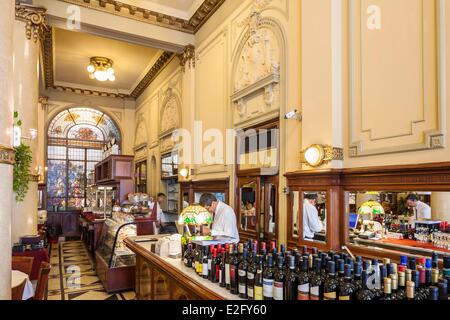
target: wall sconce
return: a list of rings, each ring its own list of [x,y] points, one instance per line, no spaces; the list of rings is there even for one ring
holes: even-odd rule
[[[180,176],[184,178],[184,179],[188,179],[189,175],[189,169],[187,168],[182,168],[179,172]]]
[[[29,134],[29,136],[22,136],[21,139],[31,140],[35,140],[36,139],[38,135],[38,130],[36,129],[32,129],[32,128],[28,130]]]
[[[308,165],[312,167],[318,167],[329,162],[333,160],[343,160],[343,148],[336,148],[326,145],[313,144],[301,152],[301,163]]]

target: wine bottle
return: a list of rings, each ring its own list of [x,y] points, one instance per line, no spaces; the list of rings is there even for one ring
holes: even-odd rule
[[[321,259],[317,258],[315,259],[314,260],[314,271],[311,277],[310,278],[310,300],[322,300],[323,298],[323,280],[321,274]]]
[[[437,253],[433,251],[432,254],[432,259],[431,257],[432,263],[432,269],[437,269],[439,268],[438,263],[438,255]]]
[[[339,286],[339,281],[336,277],[336,273],[335,262],[333,261],[329,261],[327,265],[328,274],[324,282],[323,289],[323,299],[326,300],[336,300],[337,298],[337,293]],[[338,259],[342,262],[344,260]]]
[[[226,264],[227,246],[224,247],[226,248],[222,248],[221,259],[220,267],[219,280],[219,286],[221,287],[225,287],[226,289]]]
[[[356,299],[356,293],[360,290],[362,289],[362,275],[361,277],[362,269],[362,262],[358,262],[355,264],[354,271],[354,289],[355,291],[353,296],[355,296],[352,298]]]
[[[401,300],[401,297],[398,296],[398,275],[395,273],[394,273],[390,275],[391,283],[391,292],[392,300]]]
[[[234,253],[231,260],[230,261],[230,293],[238,295],[239,293],[239,275],[238,271],[239,265],[239,259],[238,246],[234,246]]]
[[[254,254],[253,256],[253,260],[252,261],[248,267],[247,272],[247,296],[248,300],[253,300],[255,299],[254,294],[255,278],[257,270],[258,265],[257,263],[257,259],[259,259],[259,255]]]
[[[416,258],[414,257],[409,257],[408,260],[408,269],[415,270],[416,270],[417,266],[416,268]]]
[[[233,244],[229,245],[229,250],[227,256],[225,260],[225,277],[226,289],[229,290],[230,290],[231,286],[230,269],[230,264],[233,254]]]
[[[207,245],[204,249],[202,260],[202,276],[204,279],[208,279],[209,277],[209,260],[210,262],[208,249]]]
[[[406,278],[405,273],[400,271],[399,273],[398,271],[398,283],[397,296],[397,300],[401,300],[405,299],[406,295]]]
[[[392,295],[392,289],[391,285],[392,281],[391,278],[387,277],[386,276],[383,280],[384,284],[383,286],[384,294],[381,300],[393,300]]]
[[[273,290],[273,299],[276,300],[284,300],[284,292],[285,278],[285,274],[283,266],[284,260],[283,256],[280,255],[278,258],[278,267],[275,271],[274,273]]]
[[[212,262],[214,258],[213,255],[213,251],[215,248],[215,246],[214,245],[210,245],[209,249],[208,258],[208,262],[207,260],[208,266],[207,265],[208,272],[208,278],[211,282],[213,277],[212,266]]]
[[[344,281],[342,285],[339,288],[338,292],[339,296],[339,300],[353,300],[355,293],[355,286],[353,282],[351,265],[347,263],[344,267]]]
[[[247,271],[249,264],[248,266],[247,254],[248,256],[247,250],[248,249],[244,248],[242,259],[240,263],[239,264],[238,272],[239,276],[239,287],[238,285],[239,293],[239,297],[243,299],[247,299]]]
[[[290,256],[289,261],[289,268],[287,274],[286,272],[285,287],[285,293],[284,295],[286,300],[297,300],[298,292],[298,274],[296,271],[296,263],[295,258],[294,256]]]
[[[344,284],[345,268],[344,270],[345,263],[344,259],[338,259],[337,262],[337,275],[338,287],[342,286]]]
[[[273,286],[274,278],[273,261],[273,257],[270,253],[267,257],[267,266],[263,273],[263,294],[264,300],[273,300]]]
[[[415,300],[415,285],[413,281],[407,281],[406,286],[406,299],[409,300]]]
[[[199,267],[198,266],[200,262],[200,258],[199,245],[196,244],[194,248],[193,255],[194,255],[193,266],[194,271],[198,274]]]
[[[429,300],[431,300],[435,301],[439,300],[439,288],[434,286],[430,286],[428,290],[429,290]]]
[[[364,301],[369,301],[373,300],[373,295],[372,291],[368,288],[368,284],[369,272],[368,270],[363,270],[361,274],[362,282],[362,289],[357,292],[356,295],[357,300]]]
[[[309,291],[310,293],[310,288],[308,268],[308,260],[304,258],[301,262],[301,269],[298,275],[297,299],[298,300],[310,300]]]
[[[264,299],[263,292],[263,256],[258,256],[258,265],[256,271],[255,277],[254,292],[254,300],[262,300]]]
[[[185,253],[183,258],[184,264],[187,267],[192,268],[193,256],[192,248],[192,244],[188,244],[188,248]]]
[[[218,283],[220,279],[221,259],[220,255],[218,253],[218,249],[214,249],[213,255],[212,268],[212,282],[214,283]]]

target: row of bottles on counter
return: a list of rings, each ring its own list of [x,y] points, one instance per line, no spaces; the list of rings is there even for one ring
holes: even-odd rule
[[[347,254],[332,251],[320,252],[314,247],[311,254],[304,245],[300,251],[296,248],[288,252],[283,244],[278,251],[273,241],[269,248],[263,241],[258,249],[258,242],[249,240],[249,243],[203,246],[190,244],[183,257],[185,266],[193,268],[198,275],[215,283],[243,299],[256,300],[422,300],[448,300],[450,276],[450,256],[444,256],[444,268],[440,270],[438,264],[438,256],[435,252],[431,258],[400,257],[400,264],[391,263],[389,259],[377,260],[364,260],[359,256],[354,259]]]

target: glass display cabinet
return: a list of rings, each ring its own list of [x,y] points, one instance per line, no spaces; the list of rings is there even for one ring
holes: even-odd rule
[[[106,219],[102,231],[98,244],[96,252],[96,265],[97,273],[103,284],[107,292],[115,292],[134,288],[135,254],[126,247],[124,243],[125,238],[137,235],[136,222],[129,218],[123,218],[126,216],[114,216],[116,217]]]

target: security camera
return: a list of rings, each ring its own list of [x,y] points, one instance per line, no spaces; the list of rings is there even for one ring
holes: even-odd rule
[[[285,119],[294,119],[300,121],[302,120],[302,116],[299,114],[297,109],[294,110],[289,112],[285,115]]]

